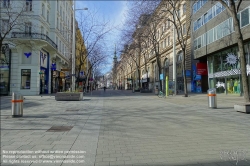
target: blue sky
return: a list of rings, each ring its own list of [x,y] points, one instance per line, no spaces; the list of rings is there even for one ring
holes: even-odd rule
[[[112,26],[117,27],[117,29],[112,30],[111,34],[108,37],[108,48],[107,52],[109,55],[109,63],[106,67],[105,65],[105,70],[103,70],[104,73],[111,69],[112,67],[112,63],[114,52],[114,48],[116,43],[118,43],[119,37],[119,32],[120,34],[119,28],[121,28],[124,21],[125,21],[127,10],[127,5],[128,1],[95,1],[80,0],[76,1],[76,8],[88,8],[88,12],[97,12],[100,19],[105,19],[105,20],[110,22]]]

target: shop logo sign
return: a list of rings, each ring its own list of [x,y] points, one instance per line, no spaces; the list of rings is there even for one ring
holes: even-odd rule
[[[42,55],[43,65],[46,58],[46,54],[42,54]]]
[[[27,52],[29,53],[25,53],[23,54],[27,57],[25,58],[29,58],[31,56],[31,52]]]
[[[216,85],[216,88],[223,87],[225,90],[225,83],[221,82],[218,81]]]
[[[237,56],[232,53],[228,53],[225,61],[226,61],[226,64],[233,65],[234,65],[238,62],[238,58],[236,57]]]

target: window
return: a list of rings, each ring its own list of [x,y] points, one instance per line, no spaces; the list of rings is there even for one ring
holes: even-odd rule
[[[216,29],[217,29],[217,40],[221,38],[222,38],[222,28],[221,24],[219,25],[218,25]]]
[[[45,8],[43,3],[42,6],[42,15],[45,19]]]
[[[200,36],[197,40],[197,48],[201,48],[201,38]]]
[[[208,13],[205,13],[203,17],[204,17],[204,24],[208,22]]]
[[[241,12],[241,27],[243,27],[248,24],[249,24],[249,9],[248,8],[246,9],[245,10]]]
[[[166,48],[166,39],[164,39],[164,48]]]
[[[177,17],[180,17],[180,10],[177,10]]]
[[[196,20],[193,24],[194,30],[194,32],[197,28],[197,22]]]
[[[212,9],[211,9],[207,12],[208,18],[208,22],[211,18],[212,20]]]
[[[201,5],[201,1],[198,1],[197,4],[197,11],[200,9]]]
[[[186,4],[183,4],[183,14],[186,13]]]
[[[30,89],[30,85],[31,75],[31,69],[22,69],[21,72],[21,89]]]
[[[197,29],[201,27],[202,25],[201,19],[200,17],[197,21]]]
[[[3,8],[9,8],[10,6],[10,0],[3,0]]]
[[[216,6],[216,15],[218,15],[222,10],[222,4],[221,3],[217,3]]]
[[[170,36],[168,36],[168,47],[170,44]]]
[[[26,11],[32,11],[32,0],[26,0]]]
[[[209,44],[213,42],[213,29],[212,29],[208,31],[207,34],[208,38],[207,36],[207,44]]]
[[[49,24],[49,10],[47,10],[47,21]]]
[[[225,21],[224,22],[222,26],[222,32],[223,34],[222,35],[223,37],[229,34],[230,34],[230,30],[229,19]]]
[[[2,21],[1,32],[3,33],[7,33],[10,29],[9,20],[0,20]]]
[[[31,22],[26,22],[25,25],[25,33],[31,33],[32,29]]]
[[[194,50],[198,49],[197,48],[197,40],[198,39],[194,40]]]
[[[44,27],[42,25],[41,29],[41,33],[44,34]]]
[[[186,24],[184,22],[183,27],[183,35],[187,34],[186,33]]]
[[[193,14],[196,13],[197,9],[197,6],[196,2],[193,6]]]

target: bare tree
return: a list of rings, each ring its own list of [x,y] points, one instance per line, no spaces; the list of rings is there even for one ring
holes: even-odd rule
[[[78,20],[78,24],[79,28],[82,33],[82,35],[84,43],[82,47],[79,47],[78,51],[80,55],[77,60],[79,61],[79,63],[76,68],[78,72],[79,70],[83,64],[88,63],[88,65],[86,71],[86,76],[87,80],[85,83],[86,86],[86,82],[88,86],[88,78],[90,77],[92,69],[97,65],[99,65],[102,63],[106,63],[104,58],[108,56],[105,54],[106,46],[106,37],[108,34],[112,29],[109,25],[109,21],[102,21],[98,18],[97,17],[97,12],[93,12],[93,13],[88,12],[87,16],[82,13],[81,12]]]
[[[223,0],[216,0],[219,2],[225,7],[227,11],[233,19],[234,27],[237,40],[238,47],[240,55],[240,61],[241,73],[242,81],[244,96],[245,101],[248,102],[250,101],[248,82],[246,70],[246,60],[244,46],[242,33],[240,27],[240,22],[238,18],[237,19],[237,14],[241,5],[242,1],[243,0],[239,0],[235,2],[235,0],[227,0],[228,3],[227,3]]]
[[[23,1],[0,1],[0,49],[2,49],[3,43],[8,44],[12,43],[8,40],[10,37],[10,33],[13,31],[18,31],[22,30],[23,31],[25,29],[23,20],[24,20],[30,17],[26,13],[27,11],[32,10],[32,6],[30,6]]]
[[[183,1],[169,0],[164,0],[162,4],[163,8],[162,12],[164,13],[163,18],[165,17],[165,14],[169,16],[171,16],[166,19],[172,23],[176,31],[177,37],[177,43],[175,44],[179,45],[182,51],[182,59],[181,63],[183,76],[184,86],[184,96],[187,97],[188,97],[187,83],[186,72],[186,65],[187,51],[188,41],[190,38],[191,20],[192,16],[190,11],[189,10],[185,13],[186,15],[185,21],[181,20],[180,11],[180,6],[182,5],[179,3]],[[188,1],[186,2],[185,3],[186,9],[188,9],[190,8],[190,2]]]

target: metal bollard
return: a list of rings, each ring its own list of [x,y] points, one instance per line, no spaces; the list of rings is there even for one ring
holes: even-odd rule
[[[216,90],[217,89],[214,88],[210,89],[206,92],[208,92],[208,107],[211,108],[217,108],[217,101]]]
[[[22,117],[23,115],[23,96],[19,94],[13,92],[12,95],[12,102],[11,100],[12,104],[12,117]]]

